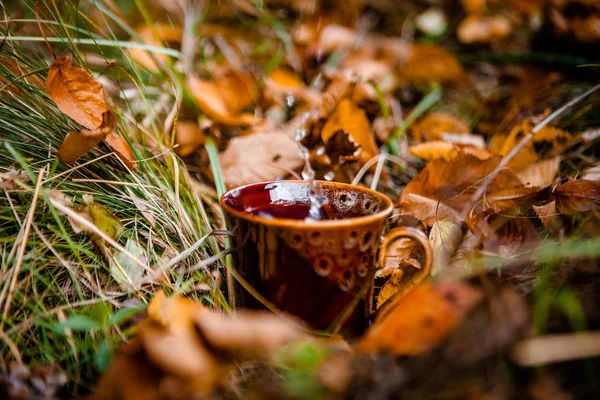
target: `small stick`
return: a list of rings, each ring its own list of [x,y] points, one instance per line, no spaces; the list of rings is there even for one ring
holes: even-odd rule
[[[600,83],[584,93],[570,101],[552,113],[537,125],[513,148],[509,154],[504,157],[498,165],[483,181],[481,185],[473,195],[466,205],[462,212],[462,216],[466,216],[471,208],[475,205],[486,191],[488,186],[503,168],[505,168],[508,163],[533,137],[537,133],[555,119],[561,115],[573,106],[599,89],[600,89]]]
[[[514,362],[521,366],[537,366],[578,359],[600,356],[600,332],[584,332],[568,334],[559,334],[536,337],[526,339],[516,344],[511,351],[511,357]]]

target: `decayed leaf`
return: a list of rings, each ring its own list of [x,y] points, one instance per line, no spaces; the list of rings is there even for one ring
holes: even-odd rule
[[[86,219],[96,226],[100,230],[113,239],[117,239],[125,229],[119,219],[103,206],[95,202],[91,195],[83,195],[84,202],[75,210],[81,217]],[[92,241],[102,250],[104,250],[104,241],[92,230],[69,217],[69,221],[73,229],[77,233],[82,232],[89,236]]]
[[[401,238],[396,240],[388,246],[385,259],[385,265],[379,265],[380,269],[376,273],[376,278],[384,278],[398,270],[404,266],[411,266],[415,268],[421,268],[421,264],[416,257],[420,249],[417,245],[417,243],[411,239],[405,238]],[[398,278],[402,275],[396,277]]]
[[[512,25],[509,19],[503,15],[487,16],[481,16],[471,15],[463,19],[457,29],[457,36],[460,42],[467,44],[478,43],[494,43],[506,38],[512,33]]]
[[[133,154],[133,151],[126,140],[121,136],[114,132],[109,133],[104,140],[106,144],[110,147],[124,164],[131,170],[135,169],[137,165],[136,161]]]
[[[538,232],[529,220],[525,218],[516,218],[500,214],[496,214],[489,212],[485,212],[477,215],[467,222],[470,228],[475,234],[481,238],[484,250],[495,253],[503,257],[507,258],[520,256],[537,248],[540,242],[540,238]]]
[[[180,42],[182,37],[182,31],[180,27],[173,26],[159,23],[151,26],[144,25],[136,30],[136,34],[140,41],[150,46],[161,47],[168,42]],[[128,50],[131,57],[140,64],[152,71],[157,71],[158,68],[156,60],[161,63],[165,63],[168,59],[167,55],[158,53],[152,53],[148,50],[140,48],[132,48]],[[131,39],[131,42],[138,43],[138,40]]]
[[[574,137],[566,131],[556,128],[547,126],[538,131],[534,136],[509,162],[507,166],[516,170],[520,170],[528,167],[540,159],[544,159],[558,156],[564,152],[574,141]],[[529,118],[525,118],[523,122],[513,128],[505,140],[492,142],[491,149],[497,154],[505,156],[533,129],[534,125]]]
[[[570,181],[556,187],[553,191],[556,203],[556,207],[558,211],[567,215],[571,215],[580,212],[597,211],[600,205],[600,181],[595,181],[580,179]]]
[[[432,228],[429,237],[433,251],[433,259],[432,276],[434,276],[445,270],[454,256],[462,241],[464,236],[464,231],[460,224],[447,221],[437,221]]]
[[[30,180],[29,175],[24,171],[20,171],[8,170],[10,171],[0,173],[0,190],[11,190],[15,189],[15,179],[23,183],[28,183]]]
[[[81,68],[73,66],[69,56],[58,57],[50,68],[48,74],[48,90],[50,96],[57,106],[59,110],[89,130],[96,130],[103,124],[103,114],[111,109],[110,108],[104,97],[104,92],[101,84],[92,77],[88,72]]]
[[[405,212],[408,213],[418,220],[430,227],[439,221],[458,223],[461,221],[457,211],[438,201],[412,193],[410,193],[403,197],[399,205],[401,212]]]
[[[458,283],[446,283],[434,286],[427,283],[419,286],[404,297],[390,310],[378,317],[357,345],[357,350],[369,352],[385,352],[390,351],[397,355],[409,355],[420,354],[433,348],[443,341],[454,329],[462,319],[465,314],[481,301],[484,295],[481,290],[470,285]]]
[[[554,181],[559,169],[561,157],[555,157],[550,159],[537,162],[516,173],[517,177],[526,185],[532,187],[540,187],[552,184]]]
[[[293,170],[303,165],[303,161],[299,156],[297,143],[285,133],[280,131],[267,131],[254,133],[233,138],[224,152],[219,155],[219,159],[223,172],[224,179],[228,187],[235,187],[254,182],[272,180],[283,177]]]
[[[494,170],[501,160],[497,155],[485,160],[481,160],[471,154],[460,154],[454,161],[436,160],[428,163],[425,167],[404,189],[401,196],[401,202],[411,193],[438,200],[457,210],[461,209],[470,198],[483,178],[484,178]],[[502,169],[487,188],[488,192],[492,192],[506,188],[513,188],[523,186],[511,170]]]
[[[486,160],[492,158],[493,154],[489,150],[474,146],[448,142],[444,141],[429,141],[409,147],[409,151],[413,156],[430,161],[440,159],[451,161],[457,158],[461,154],[469,154],[481,160]]]
[[[131,257],[119,251],[110,260],[110,270],[111,274],[121,287],[127,290],[133,288],[137,290],[141,281],[144,271],[140,266],[140,265],[132,261]],[[144,249],[135,241],[129,238],[124,248],[144,264],[147,264],[148,258]]]
[[[190,90],[194,97],[199,108],[210,118],[216,122],[231,125],[249,125],[257,122],[259,120],[253,114],[247,113],[240,113],[243,109],[249,106],[255,102],[258,96],[257,89],[255,84],[249,75],[239,72],[228,66],[222,66],[215,70],[211,80],[202,80],[195,76],[190,76],[187,82]]]
[[[412,83],[427,83],[436,82],[444,84],[451,83],[457,83],[464,79],[465,76],[463,68],[456,58],[447,50],[439,46],[428,44],[414,44],[411,48],[411,55],[401,71],[401,75],[407,80]]]
[[[442,112],[432,112],[427,114],[412,125],[409,132],[416,142],[443,140],[443,135],[447,133],[454,134],[467,134],[471,133],[470,127],[466,121],[450,113]]]
[[[502,212],[513,208],[517,212],[523,214],[533,206],[539,204],[547,199],[549,191],[549,187],[547,186],[543,188],[531,187],[521,187],[502,189],[487,194],[483,200],[486,209],[490,208],[497,212]]]
[[[197,123],[189,121],[178,121],[176,127],[175,141],[178,146],[175,150],[177,154],[183,157],[190,155],[203,145],[205,144],[206,138],[202,130]]]
[[[324,125],[321,132],[321,138],[326,145],[339,131],[345,133],[351,141],[360,147],[360,159],[363,163],[375,156],[379,154],[377,146],[367,118],[365,112],[349,99],[343,99],[329,118]]]
[[[110,134],[114,128],[116,121],[116,116],[112,111],[108,111],[103,114],[103,120],[102,124],[98,129],[90,130],[84,129],[79,133],[72,132],[67,135],[59,147],[57,154],[60,162],[67,164],[71,164],[94,148]]]
[[[562,220],[561,215],[556,208],[555,200],[549,203],[542,206],[533,206],[534,211],[542,223],[555,238],[559,238],[564,237],[566,230],[566,226]]]

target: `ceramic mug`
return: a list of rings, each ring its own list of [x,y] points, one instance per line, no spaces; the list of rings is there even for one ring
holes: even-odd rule
[[[347,336],[358,335],[367,327],[372,305],[374,278],[378,263],[384,265],[388,248],[399,238],[409,238],[418,242],[425,250],[425,266],[412,275],[404,292],[429,277],[431,262],[431,249],[427,236],[413,228],[396,228],[389,231],[382,240],[382,233],[393,209],[392,201],[381,193],[354,185],[323,181],[316,182],[327,201],[321,207],[319,220],[307,220],[311,203],[308,183],[302,181],[276,181],[251,184],[233,189],[221,197],[220,204],[225,213],[229,231],[233,232],[232,244],[234,268],[260,296],[252,295],[238,286],[234,291],[237,307],[262,308],[265,304],[300,318],[314,329],[338,331]]]

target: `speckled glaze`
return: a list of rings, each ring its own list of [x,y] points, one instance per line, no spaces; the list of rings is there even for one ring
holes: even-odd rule
[[[345,324],[342,332],[349,336],[360,333],[366,326],[371,307],[371,297],[377,253],[385,224],[393,209],[392,203],[386,196],[365,188],[339,183],[318,181],[328,202],[323,208],[323,220],[305,222],[310,203],[307,183],[300,181],[284,181],[252,184],[232,190],[223,196],[220,202],[226,214],[229,229],[234,232],[233,243],[234,250],[233,255],[235,267],[258,292],[279,309],[302,319],[315,329],[327,329],[357,295],[362,297]],[[236,303],[244,307],[260,308],[260,304],[250,295],[241,288],[236,288]]]

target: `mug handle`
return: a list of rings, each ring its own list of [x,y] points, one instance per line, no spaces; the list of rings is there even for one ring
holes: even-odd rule
[[[376,319],[384,318],[389,311],[394,309],[394,306],[407,294],[417,286],[426,280],[430,275],[433,263],[433,253],[431,245],[427,236],[421,231],[415,228],[409,227],[401,227],[390,230],[385,236],[380,247],[378,259],[379,269],[385,265],[386,254],[389,246],[394,242],[400,238],[408,238],[413,240],[419,244],[423,249],[425,253],[424,262],[422,268],[418,270],[418,273],[411,278],[410,281],[403,283],[397,292],[395,293],[380,306],[378,307]]]

